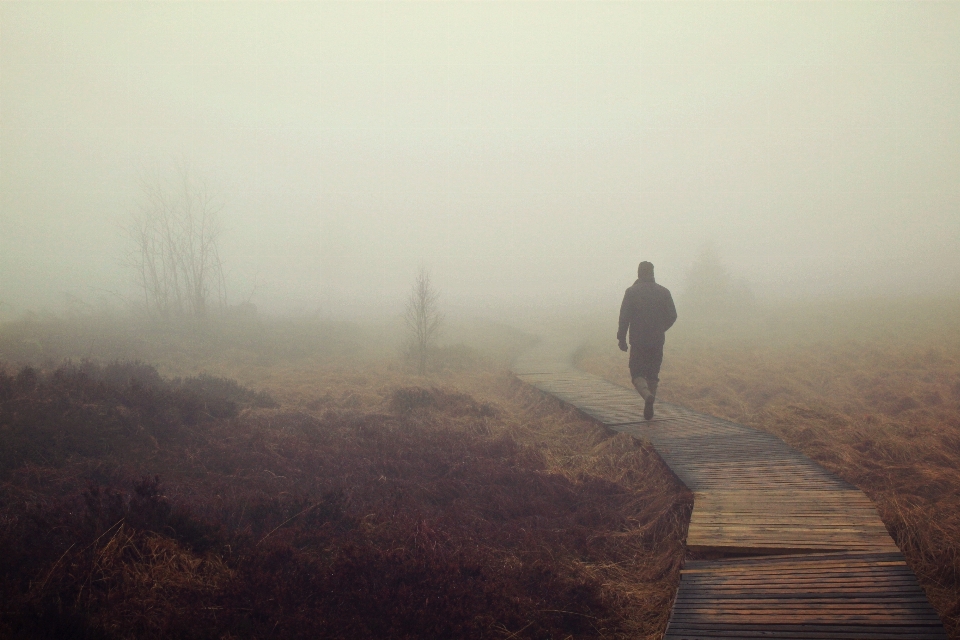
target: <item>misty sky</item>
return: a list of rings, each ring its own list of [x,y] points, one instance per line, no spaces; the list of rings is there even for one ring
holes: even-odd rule
[[[118,300],[133,293],[121,229],[138,196],[138,175],[184,162],[222,195],[222,249],[232,301],[249,296],[262,308],[339,315],[398,310],[419,264],[429,267],[449,309],[488,313],[505,306],[617,304],[642,258],[656,263],[658,280],[680,294],[685,273],[705,242],[715,242],[728,269],[762,295],[960,292],[960,2],[674,3],[611,2],[29,3],[0,3],[0,298],[5,310],[60,309],[66,300]]]

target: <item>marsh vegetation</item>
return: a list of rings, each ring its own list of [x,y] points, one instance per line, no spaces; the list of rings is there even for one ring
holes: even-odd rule
[[[32,367],[9,366],[0,380],[0,430],[9,447],[3,456],[0,531],[4,634],[16,637],[528,637],[656,637],[665,626],[682,556],[682,541],[690,500],[648,445],[610,432],[515,379],[505,368],[511,356],[530,342],[529,335],[490,325],[475,345],[437,346],[426,375],[397,348],[382,352],[383,327],[298,321],[263,321],[258,329],[195,333],[164,326],[152,334],[92,322],[68,340],[60,321],[18,323],[3,327],[4,359],[42,345],[44,357]],[[96,327],[112,359],[124,343],[140,358],[165,354],[157,368],[141,363],[96,364],[86,331]],[[89,360],[66,365],[54,358],[83,349]],[[194,341],[171,350],[172,341]]]
[[[691,499],[645,442],[611,432],[515,379],[508,371],[509,360],[531,344],[534,336],[500,324],[450,322],[450,334],[467,342],[434,345],[425,374],[407,355],[402,325],[251,318],[202,325],[146,324],[92,317],[7,322],[0,330],[0,428],[5,445],[0,460],[0,528],[4,634],[22,637],[262,637],[275,633],[288,637],[658,637],[665,626],[680,567]],[[661,398],[770,431],[868,493],[948,627],[957,638],[960,449],[960,310],[953,301],[906,300],[757,306],[745,317],[687,314],[668,337]],[[625,355],[616,350],[614,323],[583,316],[544,322],[546,329],[587,335],[579,366],[627,386]]]

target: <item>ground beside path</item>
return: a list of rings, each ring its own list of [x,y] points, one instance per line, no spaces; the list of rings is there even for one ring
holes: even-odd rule
[[[517,380],[503,365],[477,358],[439,362],[427,377],[414,375],[404,362],[393,359],[326,361],[313,358],[256,365],[208,360],[201,370],[237,379],[268,396],[252,394],[220,378],[173,382],[144,364],[101,367],[89,364],[46,370],[11,369],[0,380],[0,427],[8,444],[0,457],[0,588],[7,604],[0,614],[0,637],[269,637],[658,638],[664,629],[677,580],[689,498],[651,449],[627,434],[613,434],[572,409]]]

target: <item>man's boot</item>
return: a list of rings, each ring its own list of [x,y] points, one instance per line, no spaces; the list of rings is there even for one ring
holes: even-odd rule
[[[649,384],[646,379],[641,376],[632,379],[634,387],[645,401],[644,414],[644,419],[649,420],[653,418],[653,411],[654,393],[651,389]]]
[[[654,415],[654,402],[657,390],[658,382],[648,382],[649,396],[645,398],[644,417],[647,420],[651,420]]]

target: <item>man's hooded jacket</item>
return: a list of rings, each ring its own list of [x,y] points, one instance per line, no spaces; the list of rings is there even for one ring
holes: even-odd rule
[[[669,290],[655,282],[652,276],[637,279],[635,283],[626,290],[620,311],[618,337],[619,342],[625,340],[629,328],[629,343],[634,346],[649,347],[662,347],[665,341],[665,332],[673,325],[677,318],[677,314],[673,300]]]

